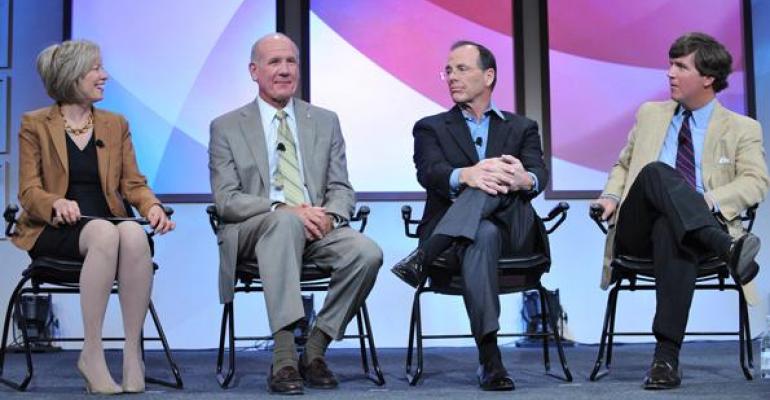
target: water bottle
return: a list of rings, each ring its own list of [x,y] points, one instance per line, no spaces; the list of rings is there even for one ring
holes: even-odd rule
[[[764,379],[770,379],[770,315],[768,315],[767,320],[767,325],[761,340],[761,358],[760,362],[761,368],[761,377]]]

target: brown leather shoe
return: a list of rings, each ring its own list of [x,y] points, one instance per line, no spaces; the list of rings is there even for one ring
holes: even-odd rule
[[[291,366],[283,367],[274,374],[273,371],[273,366],[271,365],[267,381],[268,392],[276,394],[295,395],[303,394],[303,381],[301,376],[295,367]]]
[[[338,381],[333,372],[331,371],[323,358],[315,358],[308,364],[307,364],[303,354],[299,363],[300,373],[304,379],[305,384],[309,387],[319,389],[333,389],[338,387]]]

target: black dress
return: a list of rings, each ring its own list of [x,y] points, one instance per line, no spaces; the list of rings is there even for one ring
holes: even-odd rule
[[[69,171],[69,185],[65,198],[77,202],[82,216],[112,217],[101,187],[98,166],[97,152],[93,133],[85,148],[80,150],[69,135],[65,134],[67,146]],[[81,231],[88,220],[81,219],[74,225],[64,224],[58,227],[47,225],[29,252],[31,257],[48,256],[76,259],[83,259],[79,250],[79,239]]]

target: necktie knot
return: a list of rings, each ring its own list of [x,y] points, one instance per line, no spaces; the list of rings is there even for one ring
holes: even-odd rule
[[[276,113],[276,118],[281,122],[285,120],[287,116],[287,113],[283,110],[278,110]]]
[[[692,112],[689,110],[684,110],[683,115],[683,121],[685,122],[689,122],[689,120],[692,116]]]

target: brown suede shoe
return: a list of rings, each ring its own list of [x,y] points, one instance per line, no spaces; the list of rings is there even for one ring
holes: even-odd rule
[[[300,373],[304,379],[305,384],[309,387],[319,389],[333,389],[338,387],[338,381],[333,372],[331,371],[323,358],[315,358],[308,364],[307,364],[303,354],[299,362]]]
[[[301,376],[295,367],[291,366],[283,367],[274,374],[273,371],[273,366],[271,365],[267,381],[268,392],[276,394],[293,395],[298,395],[303,394],[303,381]]]

